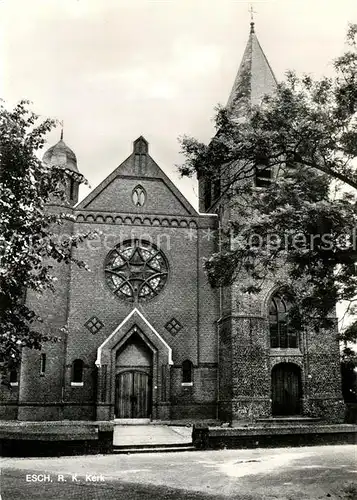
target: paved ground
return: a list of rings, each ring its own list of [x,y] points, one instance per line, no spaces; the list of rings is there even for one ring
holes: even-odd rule
[[[178,499],[195,500],[221,500],[225,499],[256,500],[348,499],[357,500],[357,447],[350,445],[299,448],[205,451],[174,453],[156,453],[133,455],[86,456],[36,459],[32,458],[19,458],[2,459],[1,492],[2,500],[62,499],[109,500],[174,500]],[[26,479],[26,474],[49,474],[48,482],[39,482],[30,477]],[[93,474],[97,476],[98,482],[93,482]]]
[[[116,446],[141,445],[154,444],[188,444],[192,442],[192,428],[188,426],[147,425],[115,425],[114,430],[113,444]]]

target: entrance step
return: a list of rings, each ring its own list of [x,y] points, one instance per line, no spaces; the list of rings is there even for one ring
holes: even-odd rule
[[[196,451],[196,448],[192,445],[193,446],[188,446],[182,447],[178,446],[162,447],[164,446],[159,447],[131,448],[119,448],[115,447],[113,450],[113,453],[118,454],[128,454],[151,453],[167,453],[171,452],[171,453],[175,452]]]
[[[148,418],[132,418],[134,419],[129,418],[125,419],[124,418],[122,419],[114,419],[114,425],[146,425],[150,424],[150,419]]]
[[[195,447],[190,443],[178,443],[174,444],[151,444],[124,446],[113,446],[113,453],[120,454],[143,453],[173,452],[194,451]]]

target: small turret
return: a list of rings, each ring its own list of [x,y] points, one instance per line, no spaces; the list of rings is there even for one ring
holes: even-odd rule
[[[31,294],[27,303],[44,319],[39,327],[43,333],[50,332],[57,338],[59,342],[45,342],[40,353],[34,349],[25,349],[22,356],[21,375],[19,390],[19,399],[18,420],[32,420],[34,412],[38,411],[39,406],[32,407],[28,402],[35,401],[43,402],[44,406],[37,415],[42,415],[39,418],[60,420],[64,418],[62,413],[66,370],[64,362],[66,354],[67,338],[68,332],[66,326],[68,322],[71,275],[71,264],[66,260],[50,259],[51,265],[51,274],[57,281],[53,290],[46,290],[39,296]],[[43,163],[51,167],[63,168],[65,172],[65,187],[66,199],[52,194],[46,205],[46,211],[51,214],[65,214],[61,218],[61,224],[52,223],[50,228],[52,236],[60,249],[62,243],[68,241],[71,236],[75,234],[74,207],[78,200],[78,190],[83,178],[78,169],[76,155],[64,142],[62,130],[59,142],[47,150],[43,157]],[[49,407],[49,414],[45,411]]]
[[[66,190],[68,203],[72,206],[76,204],[78,200],[78,196],[79,186],[83,178],[78,169],[77,164],[77,159],[75,154],[71,148],[69,148],[63,140],[63,130],[62,128],[60,139],[58,143],[48,149],[43,156],[43,162],[48,165],[60,167],[66,170],[68,174],[68,180]]]

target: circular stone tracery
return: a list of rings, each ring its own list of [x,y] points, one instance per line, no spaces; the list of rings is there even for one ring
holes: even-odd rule
[[[168,273],[168,265],[163,253],[151,244],[143,241],[136,240],[134,241],[127,241],[119,245],[109,253],[105,265],[105,273],[107,283],[116,296],[129,301],[144,300],[150,299],[158,294],[164,286],[166,282]]]

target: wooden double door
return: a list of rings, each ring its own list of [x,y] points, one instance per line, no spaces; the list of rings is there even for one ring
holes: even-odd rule
[[[115,412],[116,418],[148,418],[151,416],[152,398],[152,377],[144,371],[136,370],[127,370],[117,374],[116,377],[115,400]]]
[[[292,363],[280,363],[273,368],[272,373],[272,414],[276,416],[280,416],[299,415],[301,412],[301,399],[302,395],[301,384],[301,371],[299,367]]]

